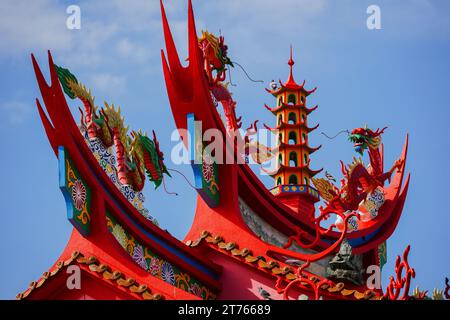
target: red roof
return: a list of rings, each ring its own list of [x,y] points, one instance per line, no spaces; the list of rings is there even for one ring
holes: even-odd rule
[[[293,66],[295,63],[292,56],[292,47],[291,45],[290,55],[290,59],[288,60],[288,64],[290,68],[290,72],[287,81],[283,84],[280,79],[280,82],[279,80],[280,86],[280,87],[274,90],[267,89],[265,90],[275,96],[285,91],[291,90],[292,91],[301,91],[305,92],[307,96],[316,91],[317,87],[311,90],[306,90],[304,87],[306,81],[304,80],[302,84],[300,85],[295,82],[293,75]]]
[[[305,170],[309,173],[311,177],[315,176],[323,170],[323,168],[319,170],[312,170],[309,166],[309,160],[307,164],[306,164],[294,167],[288,166],[281,164],[273,171],[267,171],[266,169],[262,168],[262,170],[268,174],[270,176],[274,176],[280,172],[281,170],[295,172],[299,170]]]
[[[310,154],[314,153],[322,147],[322,145],[320,145],[317,147],[313,147],[309,146],[305,141],[299,144],[289,144],[283,143],[283,142],[279,144],[278,149],[283,148],[305,148],[308,152]]]
[[[314,111],[318,108],[318,105],[314,106],[316,107],[310,108],[306,107],[304,103],[300,104],[289,104],[282,102],[282,105],[275,108],[272,108],[267,105],[267,104],[264,105],[266,109],[275,114],[285,108],[288,109],[296,109],[301,108],[305,110],[307,115]]]
[[[275,131],[286,128],[299,128],[297,127],[303,128],[309,133],[313,131],[319,127],[319,124],[313,127],[308,127],[305,122],[300,122],[296,124],[291,124],[283,122],[282,122],[274,128],[268,126],[264,124],[264,127],[268,130],[273,132],[274,131]]]

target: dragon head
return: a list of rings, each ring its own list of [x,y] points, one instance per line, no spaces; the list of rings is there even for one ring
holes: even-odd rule
[[[205,58],[207,58],[212,65],[215,70],[220,71],[224,70],[227,65],[234,66],[231,60],[228,56],[228,46],[225,44],[223,36],[218,37],[213,34],[206,31],[202,31],[202,35],[199,39],[199,45],[204,54]]]
[[[349,141],[354,144],[355,151],[362,155],[368,148],[374,149],[378,148],[381,142],[381,135],[387,127],[373,131],[366,126],[363,128],[356,128],[350,133],[348,137]]]

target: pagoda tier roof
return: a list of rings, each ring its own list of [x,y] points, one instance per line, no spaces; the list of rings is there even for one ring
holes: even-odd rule
[[[282,142],[278,145],[278,149],[283,148],[302,148],[306,149],[309,153],[310,154],[314,153],[322,147],[322,145],[320,145],[317,147],[311,147],[305,142],[303,142],[299,144],[287,144]]]
[[[309,165],[310,161],[308,161],[308,163],[304,165],[294,167],[288,166],[281,164],[278,167],[278,168],[273,171],[267,171],[266,169],[262,168],[262,170],[272,177],[279,173],[281,170],[285,171],[298,172],[299,170],[303,170],[307,171],[310,175],[310,177],[313,177],[319,173],[323,170],[323,168],[319,170],[313,170],[309,168]]]
[[[289,76],[286,82],[282,83],[280,79],[279,81],[280,87],[279,87],[274,90],[268,89],[266,87],[266,91],[275,96],[276,96],[281,93],[287,91],[303,91],[306,95],[307,96],[316,91],[317,87],[311,90],[306,90],[304,87],[306,81],[305,79],[301,85],[300,85],[295,82],[293,75],[293,66],[295,63],[293,59],[292,49],[291,45],[290,52],[290,59],[288,60],[288,64],[290,68]]]
[[[264,105],[266,109],[275,114],[284,109],[294,109],[292,110],[299,109],[299,108],[305,110],[307,115],[314,111],[318,108],[318,105],[312,108],[307,108],[304,103],[300,104],[294,104],[296,105],[290,104],[288,104],[283,102],[282,105],[275,108],[272,108],[270,107],[266,104]]]
[[[276,96],[284,92],[289,91],[300,91],[304,92],[306,96],[308,96],[313,93],[317,90],[317,87],[313,88],[312,90],[308,90],[304,88],[304,86],[306,82],[306,80],[304,80],[302,84],[298,85],[295,81],[287,79],[289,80],[283,84],[280,79],[279,81],[280,87],[276,88],[278,89],[273,90],[266,88],[265,89],[266,91],[274,96]]]
[[[236,242],[232,241],[227,242],[221,235],[213,235],[207,231],[203,231],[198,239],[194,240],[189,240],[185,243],[190,247],[196,248],[199,247],[208,248],[226,255],[233,259],[237,260],[251,268],[278,278],[289,283],[298,279],[297,271],[298,267],[287,264],[284,260],[258,253],[253,250],[257,248],[240,248]],[[360,290],[360,288],[342,283],[338,283],[328,280],[326,284],[321,285],[321,294],[328,298],[334,299],[365,300],[378,300],[380,297],[380,293],[373,290]],[[317,283],[326,279],[325,278],[306,270],[303,273],[305,278]],[[298,281],[297,288],[309,291],[313,289],[304,283]],[[299,260],[299,263],[303,262]]]
[[[302,122],[300,122],[296,124],[292,124],[286,123],[282,121],[281,124],[277,125],[277,127],[273,128],[268,126],[264,124],[264,127],[268,130],[272,131],[273,132],[281,129],[292,128],[303,128],[309,133],[313,131],[319,127],[319,124],[313,127],[307,127],[306,123]]]

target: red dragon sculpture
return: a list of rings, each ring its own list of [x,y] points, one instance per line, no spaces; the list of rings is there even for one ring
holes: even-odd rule
[[[399,171],[403,164],[403,160],[397,160],[388,172],[384,172],[382,154],[381,136],[384,132],[386,128],[378,129],[374,131],[366,127],[353,129],[348,138],[354,145],[355,151],[362,155],[367,149],[370,160],[370,165],[365,166],[361,158],[354,158],[353,162],[346,167],[341,160],[341,167],[344,177],[341,181],[341,188],[338,188],[328,180],[322,178],[316,179],[312,179],[313,183],[326,203],[326,207],[320,207],[321,213],[332,213],[334,212],[347,213],[356,211],[360,216],[361,221],[368,221],[374,218],[378,215],[378,211],[385,201],[385,194],[383,188],[386,180],[390,181],[392,175],[396,169]],[[358,228],[356,218],[349,221],[352,225],[351,232]],[[336,225],[339,229],[342,229],[343,220],[338,218]]]

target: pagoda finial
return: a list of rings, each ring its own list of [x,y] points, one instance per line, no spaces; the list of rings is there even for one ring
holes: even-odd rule
[[[293,59],[293,48],[291,44],[290,47],[290,58],[288,62],[288,63],[291,67],[292,69],[292,67],[295,63]]]
[[[290,72],[289,77],[287,83],[295,83],[293,76],[293,66],[295,63],[293,59],[293,49],[291,44],[290,49],[290,59],[288,60],[288,64],[290,67]]]

